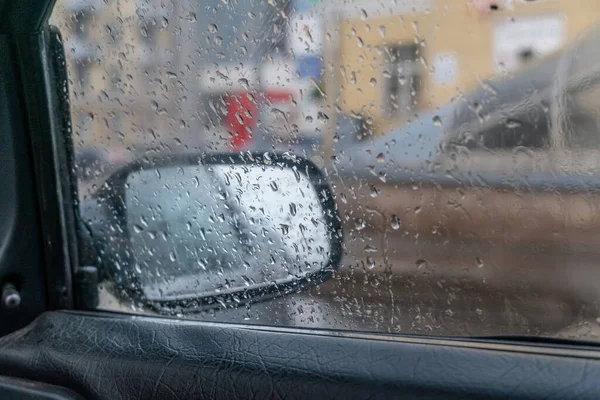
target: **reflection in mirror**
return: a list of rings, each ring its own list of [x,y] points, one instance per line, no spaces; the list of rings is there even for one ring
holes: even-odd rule
[[[232,293],[246,289],[299,279],[328,266],[330,255],[330,245],[325,215],[316,190],[308,178],[294,169],[260,165],[232,164],[174,166],[133,172],[128,176],[125,187],[127,226],[129,230],[132,262],[139,277],[145,297],[153,302]]]

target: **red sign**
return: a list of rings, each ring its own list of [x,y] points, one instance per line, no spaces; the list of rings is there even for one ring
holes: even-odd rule
[[[282,89],[275,89],[260,94],[244,92],[231,93],[224,96],[224,100],[226,105],[226,114],[224,119],[224,123],[227,129],[231,133],[231,137],[228,143],[228,147],[235,151],[242,151],[247,149],[252,140],[252,135],[256,127],[259,110],[258,111],[259,103],[268,106],[278,104],[291,104],[292,100],[291,94],[288,90]]]
[[[227,94],[224,99],[226,106],[225,125],[232,136],[228,144],[234,151],[241,151],[245,149],[252,140],[252,134],[256,126],[257,114],[257,105],[253,99],[252,94],[248,93]]]

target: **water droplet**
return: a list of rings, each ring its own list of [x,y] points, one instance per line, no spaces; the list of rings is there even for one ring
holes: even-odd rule
[[[370,81],[371,86],[375,87],[377,83],[377,80],[375,78],[371,78]]]
[[[361,18],[362,20],[366,20],[368,17],[368,15],[365,9],[361,9]]]
[[[520,121],[513,119],[508,119],[505,125],[507,129],[515,129],[521,127],[522,123]]]
[[[371,189],[370,196],[373,198],[377,197],[380,193],[380,191],[373,185],[371,185]]]
[[[355,218],[355,229],[359,231],[365,228],[366,226],[366,222],[365,220],[361,218],[357,218],[356,220]]]
[[[438,126],[442,126],[442,120],[440,116],[439,115],[435,115],[432,120],[434,125],[440,127]]]
[[[373,257],[369,256],[366,258],[366,262],[369,269],[373,269],[375,266],[375,261]]]
[[[396,230],[400,229],[401,226],[401,222],[400,218],[396,215],[392,215],[391,221],[391,225],[392,229]]]
[[[187,16],[186,19],[190,22],[196,22],[197,20],[196,13],[192,11],[189,11]]]
[[[384,38],[385,38],[386,34],[386,30],[385,26],[381,25],[378,27],[378,31],[381,37]]]
[[[295,203],[291,202],[289,205],[290,213],[293,216],[295,216],[297,212],[297,211]]]
[[[244,282],[245,286],[249,287],[251,284],[250,280],[247,276],[243,275],[242,274],[242,278]]]
[[[421,269],[422,267],[426,267],[428,265],[428,261],[424,259],[418,259],[416,262],[417,269]]]
[[[237,120],[240,125],[244,125],[244,121],[242,117],[239,113],[237,113],[236,111],[235,116]]]
[[[218,32],[218,28],[216,24],[209,24],[208,29],[210,33],[214,33]]]
[[[363,38],[357,37],[357,45],[359,48],[363,48],[364,47],[364,43],[362,39]]]
[[[483,261],[480,257],[477,257],[475,258],[476,262],[478,268],[482,268],[484,266],[484,262]]]
[[[277,108],[271,108],[271,110],[270,111],[272,116],[276,118],[285,121],[287,124],[287,117],[284,111],[281,110]]]
[[[381,163],[385,161],[385,155],[382,153],[378,153],[376,157],[376,160]]]
[[[242,78],[238,80],[238,82],[244,89],[249,90],[250,88],[249,81],[247,79],[243,78]]]
[[[169,259],[173,262],[175,262],[177,258],[174,252],[170,252],[169,255]]]
[[[133,228],[134,232],[139,234],[139,233],[143,232],[144,228],[142,226],[135,224],[134,223]]]
[[[276,182],[275,181],[271,181],[269,185],[273,191],[277,191],[278,190],[278,186]]]
[[[374,246],[370,245],[366,245],[364,251],[368,253],[372,253],[377,252],[377,248]]]
[[[329,118],[326,114],[322,112],[318,112],[317,117],[317,118],[320,122],[324,124],[328,122],[329,120]]]
[[[305,118],[305,121],[309,123],[312,123],[313,121],[313,117],[309,115],[308,114]]]

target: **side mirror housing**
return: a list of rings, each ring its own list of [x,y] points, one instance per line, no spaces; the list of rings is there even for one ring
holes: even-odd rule
[[[101,261],[102,278],[111,283],[120,297],[127,297],[136,303],[161,311],[184,310],[190,311],[233,306],[295,292],[328,279],[339,265],[342,245],[341,221],[327,181],[319,169],[309,161],[290,154],[228,154],[186,155],[137,160],[117,170],[81,209],[81,216],[92,237],[101,237],[94,244]]]

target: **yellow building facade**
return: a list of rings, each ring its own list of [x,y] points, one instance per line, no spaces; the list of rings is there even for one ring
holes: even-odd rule
[[[477,88],[484,80],[496,75],[510,74],[530,64],[542,61],[544,57],[562,48],[600,20],[599,0],[573,0],[569,1],[549,0],[530,1],[522,0],[490,1],[466,0],[423,0],[423,4],[395,13],[393,5],[374,17],[366,12],[343,17],[339,26],[339,44],[336,54],[339,71],[339,107],[343,112],[360,114],[369,117],[376,133],[396,127],[404,121],[414,119],[415,113],[442,106],[456,96]],[[406,89],[410,94],[410,104],[401,103],[398,112],[390,112],[389,102],[397,101],[386,89],[387,81],[400,78],[400,85],[410,85],[407,69],[418,70],[418,84]],[[387,61],[395,54],[390,49],[404,48],[414,55],[410,67],[393,76],[389,74],[396,66]]]
[[[138,3],[133,0],[118,2],[68,0],[57,2],[50,22],[61,30],[68,65],[72,118],[74,126],[74,140],[76,148],[93,148],[103,152],[135,150],[135,146],[144,140],[151,141],[154,131],[158,135],[176,123],[174,109],[178,100],[181,84],[170,78],[168,71],[177,62],[174,50],[176,41],[167,18],[167,11],[162,8],[159,2]]]

